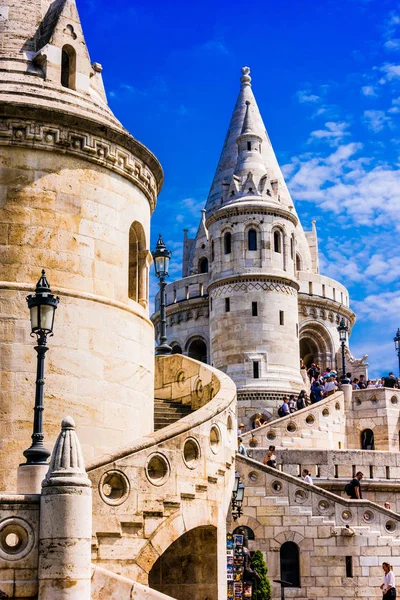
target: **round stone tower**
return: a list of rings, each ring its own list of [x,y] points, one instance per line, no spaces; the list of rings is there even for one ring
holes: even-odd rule
[[[235,380],[241,397],[247,393],[257,393],[258,397],[269,392],[287,391],[302,385],[299,369],[298,318],[298,285],[295,275],[295,248],[298,243],[304,246],[302,230],[287,190],[280,185],[281,178],[274,163],[269,142],[251,89],[249,71],[244,67],[241,89],[219,164],[206,207],[206,226],[211,244],[210,277],[208,288],[210,300],[210,343],[214,366],[225,371]],[[304,258],[309,261],[309,252]]]
[[[12,489],[15,484],[13,477],[24,449],[29,446],[33,415],[35,359],[25,296],[31,292],[43,266],[53,290],[61,299],[47,357],[46,374],[45,423],[46,445],[51,447],[57,435],[57,424],[67,411],[76,417],[85,458],[89,459],[141,434],[149,433],[153,426],[154,333],[148,314],[149,229],[150,219],[163,178],[161,167],[152,153],[125,130],[109,109],[102,82],[101,65],[90,60],[74,0],[3,0],[0,10],[0,27],[2,42],[0,46],[0,143],[1,149],[0,180],[0,346],[1,358],[0,490]]]

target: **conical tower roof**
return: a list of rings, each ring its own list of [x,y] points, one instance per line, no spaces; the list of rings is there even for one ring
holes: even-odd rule
[[[251,133],[262,139],[261,150],[262,160],[269,180],[278,180],[280,185],[280,202],[286,208],[293,207],[293,203],[286,185],[258,107],[251,85],[250,67],[242,67],[241,86],[216,171],[207,200],[206,207],[208,217],[215,210],[219,208],[223,190],[223,184],[230,181],[235,170],[238,157],[238,151],[237,140],[239,136]]]

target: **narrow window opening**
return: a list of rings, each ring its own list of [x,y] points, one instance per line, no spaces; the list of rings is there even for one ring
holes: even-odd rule
[[[189,298],[189,286],[185,286],[185,299],[188,300]]]
[[[374,469],[373,465],[370,465],[369,468],[369,475],[370,479],[373,479],[374,477]]]
[[[280,231],[276,230],[274,233],[274,251],[277,253],[281,253],[281,236]]]
[[[291,584],[291,587],[300,587],[300,570],[299,549],[297,545],[293,542],[288,541],[283,544],[280,549],[280,560],[281,580],[285,581]]]
[[[297,252],[296,257],[296,269],[297,271],[301,271],[302,270],[301,267],[301,258],[299,254]]]
[[[225,312],[230,312],[230,298],[225,298]]]
[[[199,271],[201,274],[208,273],[208,259],[205,257],[204,257],[199,260]]]
[[[213,262],[215,259],[215,250],[214,239],[211,244],[211,261]]]
[[[214,299],[210,298],[210,308],[211,312],[213,308],[213,300]]]
[[[338,449],[341,449],[342,448],[342,444],[339,440],[338,445]]]
[[[356,474],[356,465],[352,465],[352,478],[355,478]]]
[[[320,478],[321,474],[320,467],[319,465],[316,465],[316,478]]]
[[[347,556],[345,557],[346,569],[346,577],[349,578],[353,578],[353,565],[352,556]]]
[[[258,374],[260,373],[259,366],[259,362],[257,361],[253,361],[253,378],[258,379],[260,375]]]
[[[248,233],[248,250],[251,251],[256,251],[257,249],[257,234],[256,230],[252,229],[250,229]]]
[[[294,240],[293,235],[290,240],[290,249],[291,259],[294,260]]]
[[[284,311],[280,311],[279,314],[280,325],[283,326],[284,324]]]
[[[386,479],[390,479],[390,467],[388,466],[386,466]]]
[[[338,470],[338,466],[336,463],[334,466],[334,478],[338,478],[339,476]]]
[[[312,282],[309,282],[309,295],[313,295],[313,286]]]
[[[61,69],[61,85],[66,88],[75,89],[76,83],[75,84],[76,64],[76,52],[72,46],[67,45],[62,48]]]
[[[256,302],[252,302],[252,316],[258,316],[258,303]]]
[[[231,252],[231,233],[229,232],[227,232],[224,237],[224,253],[226,254],[230,254]]]
[[[336,291],[334,287],[333,289],[333,299],[335,302],[336,298]]]
[[[326,285],[322,284],[322,296],[325,297],[326,295],[326,291],[325,286]]]
[[[251,142],[247,142],[247,150],[250,151],[251,151]]]

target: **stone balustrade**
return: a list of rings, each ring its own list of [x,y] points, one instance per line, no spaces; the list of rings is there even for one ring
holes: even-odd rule
[[[203,273],[190,276],[178,281],[171,283],[166,286],[166,304],[167,306],[190,299],[196,298],[200,298],[207,294],[207,289],[210,275],[207,273]],[[158,292],[155,299],[155,311],[159,311],[160,305],[159,292]]]
[[[344,396],[342,392],[337,392],[331,396],[285,417],[271,421],[261,427],[245,433],[242,436],[245,446],[254,447],[260,446],[267,447],[272,444],[278,447],[313,449],[332,449],[343,448],[345,444],[345,421]]]

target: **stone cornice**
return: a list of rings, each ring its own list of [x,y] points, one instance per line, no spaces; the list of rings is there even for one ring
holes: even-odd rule
[[[264,282],[282,284],[287,286],[298,292],[299,286],[297,282],[292,279],[282,276],[269,274],[257,273],[252,274],[250,273],[245,274],[234,276],[230,276],[213,281],[211,281],[208,287],[208,291],[210,294],[213,289],[226,285],[240,283],[251,283],[258,282],[265,283]]]
[[[207,217],[206,223],[207,229],[212,224],[228,217],[232,217],[251,214],[264,215],[271,215],[276,217],[280,217],[292,222],[296,227],[299,222],[298,217],[283,207],[273,205],[258,201],[252,201],[254,202],[242,203],[244,204],[237,203],[230,205],[226,205],[220,208],[214,213]]]
[[[141,190],[148,200],[152,211],[155,207],[158,195],[163,183],[163,171],[156,157],[144,146],[123,129],[119,130],[82,117],[76,117],[69,114],[28,106],[3,104],[0,108],[0,146],[12,146],[66,154],[85,160],[112,171],[126,178]]]
[[[350,322],[351,326],[353,326],[356,320],[356,316],[354,312],[349,308],[338,302],[331,299],[313,295],[306,294],[299,292],[298,296],[299,302],[299,313],[301,313],[301,307],[307,307],[305,308],[312,307],[322,309],[322,310],[333,311],[347,318]]]

